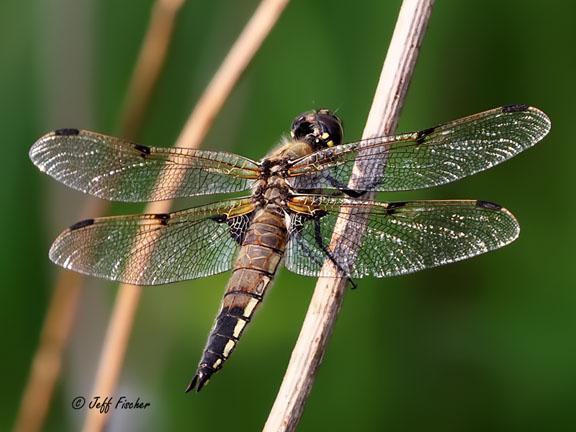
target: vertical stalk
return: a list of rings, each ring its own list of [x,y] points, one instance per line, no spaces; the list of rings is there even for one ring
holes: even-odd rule
[[[310,305],[279,391],[264,428],[264,432],[294,431],[300,419],[320,363],[323,357],[339,311],[341,306],[347,282],[331,262],[327,261],[322,273],[330,273],[334,278],[319,278]],[[391,134],[395,129],[431,12],[434,0],[404,0],[402,4],[365,127],[362,138],[367,138]],[[347,229],[345,216],[338,220],[329,249],[337,248],[339,237],[336,233],[346,233],[347,237],[361,236],[363,229],[359,229],[355,218],[355,230]],[[363,168],[358,162],[355,166],[349,188],[354,189],[355,180],[362,176]],[[346,244],[359,244],[358,240]]]

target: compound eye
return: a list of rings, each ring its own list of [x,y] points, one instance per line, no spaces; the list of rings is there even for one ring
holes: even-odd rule
[[[308,113],[304,113],[299,116],[293,121],[291,129],[291,137],[301,140],[305,138],[309,135],[314,133],[314,128],[313,124],[309,121],[308,117]]]
[[[328,111],[324,110],[326,112],[319,112],[318,117],[318,123],[320,124],[322,133],[320,136],[321,139],[326,146],[331,147],[342,143],[343,133],[342,123],[339,118]]]
[[[343,134],[342,121],[328,110],[324,109],[319,110],[307,112],[302,114],[296,118],[292,124],[291,136],[295,139],[309,143],[316,150],[341,144]]]
[[[303,139],[314,132],[314,129],[311,123],[306,121],[304,121],[294,125],[292,129],[292,136],[297,139]]]

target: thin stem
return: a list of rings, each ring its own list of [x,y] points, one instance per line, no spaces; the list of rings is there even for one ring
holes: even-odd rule
[[[120,130],[123,136],[136,139],[141,128],[143,118],[151,96],[164,66],[176,22],[177,16],[185,0],[157,0],[153,6],[149,26],[149,30],[146,34],[137,60],[136,67],[129,85],[122,117],[120,123]]]
[[[175,144],[177,147],[196,148],[206,135],[216,116],[229,96],[233,88],[273,27],[287,4],[289,0],[263,0],[238,38],[189,117]],[[93,395],[112,395],[116,389],[141,292],[141,287],[125,284],[121,284],[106,335],[93,391]],[[84,431],[102,431],[107,421],[107,414],[102,414],[97,410],[89,410],[83,427]],[[159,201],[147,206],[146,213],[164,213],[169,211],[172,201]]]
[[[328,271],[335,277],[319,279],[281,386],[264,428],[265,432],[291,431],[295,430],[301,416],[319,366],[325,351],[343,300],[347,280],[329,260],[322,271],[325,275]],[[366,138],[391,134],[395,129],[431,12],[434,0],[404,0],[399,14],[394,32],[383,67],[363,135]],[[345,233],[347,237],[361,237],[364,229],[358,229],[356,217],[354,229],[347,229],[346,217],[338,219],[330,246],[331,250],[338,250],[340,233]],[[349,188],[353,190],[357,179],[362,176],[363,167],[356,163]],[[346,244],[359,244],[359,241],[351,241]],[[347,253],[356,253],[348,249]]]
[[[39,344],[33,358],[29,377],[22,398],[14,430],[27,432],[41,430],[51,403],[55,386],[61,371],[63,352],[68,344],[70,333],[75,321],[79,301],[85,279],[82,275],[69,271],[59,270],[42,329]],[[143,115],[148,105],[149,97],[156,85],[159,76],[165,62],[167,49],[171,41],[176,17],[184,0],[157,0],[153,7],[150,21],[137,63],[132,76],[124,110],[121,133],[125,137],[135,138],[139,131]],[[81,213],[81,218],[93,217],[106,212],[108,204],[101,200],[88,199]]]

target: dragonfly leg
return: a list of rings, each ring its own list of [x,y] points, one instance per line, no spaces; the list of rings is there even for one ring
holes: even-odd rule
[[[380,182],[379,180],[375,180],[371,183],[363,187],[363,190],[358,190],[350,189],[343,183],[337,179],[330,175],[327,175],[326,177],[328,181],[332,186],[340,191],[345,194],[353,198],[358,198],[363,196],[369,191],[376,189]]]
[[[345,274],[353,289],[357,288],[356,284],[351,277],[348,271],[345,270],[336,259],[332,253],[328,249],[324,243],[321,233],[321,228],[320,221],[319,217],[314,217],[314,230],[315,240],[320,249],[325,253],[330,260],[341,272]]]
[[[354,190],[347,188],[347,185],[332,176],[328,174],[326,178],[330,184],[341,192],[349,196],[354,198],[358,198],[364,195],[367,191],[360,191]]]

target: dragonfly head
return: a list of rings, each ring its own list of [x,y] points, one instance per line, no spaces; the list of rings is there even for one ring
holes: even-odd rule
[[[296,117],[292,124],[291,131],[292,138],[305,142],[311,145],[315,151],[341,144],[343,135],[343,123],[337,116],[327,109],[321,109],[303,113]]]

